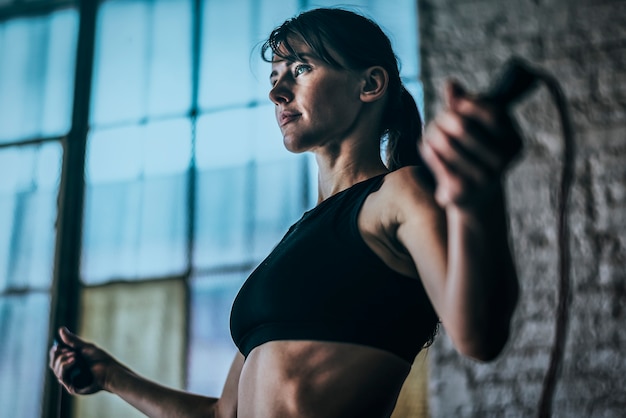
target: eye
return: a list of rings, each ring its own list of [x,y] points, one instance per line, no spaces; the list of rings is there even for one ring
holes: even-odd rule
[[[272,86],[274,86],[276,84],[278,77],[278,73],[276,70],[272,70],[269,76],[269,81],[271,85]]]
[[[295,66],[293,71],[294,73],[294,77],[298,77],[298,76],[303,74],[311,70],[311,68],[309,65],[305,64],[299,64]]]

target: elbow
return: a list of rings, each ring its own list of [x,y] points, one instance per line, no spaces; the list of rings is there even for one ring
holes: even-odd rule
[[[511,332],[511,321],[515,307],[515,303],[512,303],[498,313],[493,312],[488,316],[492,319],[488,320],[484,317],[480,320],[475,319],[474,321],[466,322],[464,327],[456,330],[456,338],[452,338],[458,344],[455,344],[460,354],[478,361],[485,362],[489,362],[495,360],[502,352],[506,346]]]
[[[492,326],[486,327],[479,331],[474,332],[471,336],[462,340],[457,346],[458,352],[465,356],[481,362],[490,362],[496,359],[503,351],[508,341],[510,333],[510,328],[508,322],[505,324],[499,324],[499,326]]]
[[[190,409],[185,413],[181,416],[192,418],[220,418],[229,417],[232,415],[225,415],[223,411],[219,407],[219,398],[214,398],[202,397],[193,395],[195,400],[186,402]]]
[[[481,362],[489,362],[495,360],[503,351],[510,337],[511,322],[519,297],[517,282],[513,281],[514,284],[507,289],[506,296],[491,304],[492,309],[488,312],[483,312],[476,316],[469,315],[470,319],[466,316],[464,321],[457,322],[463,325],[456,326],[450,334],[452,340],[459,353],[465,356]]]
[[[481,362],[489,362],[495,360],[503,351],[510,337],[510,329],[512,317],[518,302],[519,296],[519,291],[516,280],[513,285],[508,290],[507,297],[502,299],[502,304],[497,312],[492,312],[490,316],[495,319],[488,321],[484,321],[481,325],[475,328],[472,334],[473,338],[466,339],[470,342],[466,346],[466,356]]]
[[[508,333],[504,336],[498,336],[497,338],[493,337],[485,340],[478,343],[468,344],[459,350],[463,355],[479,362],[490,362],[498,358],[504,349],[508,340]]]

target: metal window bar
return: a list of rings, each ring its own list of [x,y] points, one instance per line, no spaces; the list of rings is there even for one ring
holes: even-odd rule
[[[41,15],[46,15],[54,11],[60,10],[64,8],[76,7],[77,3],[77,0],[51,0],[29,1],[25,1],[15,0],[14,3],[8,5],[0,6],[0,22],[18,17],[34,16]]]
[[[51,318],[49,332],[49,343],[51,343],[59,326],[66,325],[75,329],[78,321],[78,305],[80,294],[80,280],[79,275],[82,233],[82,225],[85,184],[84,174],[86,141],[88,130],[96,19],[98,0],[79,0],[79,27],[76,57],[72,121],[69,135],[63,143],[64,151],[58,202],[57,236],[51,304]],[[50,372],[46,376],[42,413],[43,418],[70,418],[72,403],[69,397],[60,387]]]

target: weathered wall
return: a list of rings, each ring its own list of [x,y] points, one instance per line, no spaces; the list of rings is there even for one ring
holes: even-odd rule
[[[570,319],[564,356],[553,405],[554,417],[622,417],[626,411],[626,1],[589,0],[420,0],[421,54],[427,118],[436,110],[443,80],[452,75],[476,90],[485,87],[493,74],[510,55],[519,55],[546,69],[560,80],[569,101],[577,143],[577,153],[570,214],[572,266]],[[554,323],[558,281],[556,216],[557,190],[561,166],[562,139],[556,111],[546,90],[542,89],[518,106],[515,111],[527,141],[525,155],[511,172],[507,181],[512,237],[521,283],[522,297],[515,316],[512,336],[504,353],[493,363],[479,364],[457,356],[444,332],[430,350],[430,406],[433,417],[486,416],[524,417],[535,416],[554,338]]]

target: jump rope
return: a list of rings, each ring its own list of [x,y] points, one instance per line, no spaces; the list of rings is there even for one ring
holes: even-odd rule
[[[500,76],[488,91],[486,99],[509,108],[541,83],[547,87],[556,105],[560,119],[564,144],[557,212],[558,220],[558,260],[559,274],[558,295],[553,346],[551,352],[549,366],[544,379],[538,409],[538,418],[546,418],[551,416],[553,399],[559,370],[563,359],[569,310],[570,268],[568,206],[570,192],[573,181],[574,161],[574,137],[565,97],[559,84],[553,76],[517,57],[513,57],[506,62]],[[76,364],[66,372],[67,378],[73,387],[79,390],[92,384],[93,378],[89,367],[81,356],[77,355]],[[55,344],[71,349],[57,337]]]
[[[553,399],[558,375],[563,359],[569,314],[570,296],[570,264],[568,210],[569,198],[574,177],[575,144],[571,122],[564,93],[555,77],[517,57],[513,57],[506,62],[500,76],[487,93],[487,98],[497,103],[509,108],[541,83],[546,86],[553,100],[559,114],[563,140],[562,166],[558,194],[557,212],[558,244],[558,292],[553,345],[551,351],[549,365],[543,382],[537,417],[542,418],[551,417]]]

